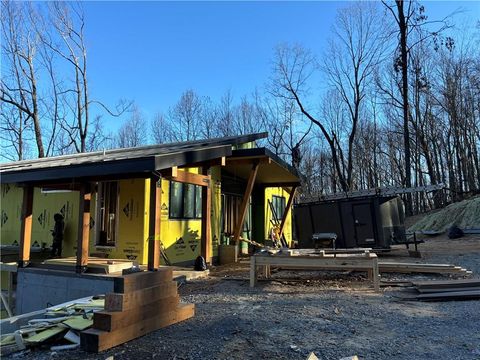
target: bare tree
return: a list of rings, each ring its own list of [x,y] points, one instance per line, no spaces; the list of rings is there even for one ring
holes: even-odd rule
[[[202,100],[198,94],[191,89],[189,89],[182,94],[178,102],[169,110],[168,117],[169,122],[172,129],[172,136],[174,141],[189,141],[198,139],[200,136],[200,126],[203,114],[203,109]]]
[[[2,1],[1,7],[2,45],[2,57],[7,69],[2,75],[0,93],[0,100],[6,104],[14,107],[19,111],[18,118],[25,124],[32,123],[38,153],[38,157],[44,157],[45,153],[42,136],[42,127],[40,123],[40,108],[38,88],[37,51],[39,43],[36,33],[32,31],[31,16],[34,10],[31,3],[27,3],[7,1]],[[14,138],[19,140],[18,152],[21,160],[24,156],[23,145],[23,126],[18,126],[14,130],[17,134]]]
[[[125,121],[118,131],[116,145],[120,148],[124,148],[137,147],[143,145],[147,143],[146,135],[147,131],[147,124],[144,116],[142,112],[139,107],[134,105],[132,109],[130,117]]]

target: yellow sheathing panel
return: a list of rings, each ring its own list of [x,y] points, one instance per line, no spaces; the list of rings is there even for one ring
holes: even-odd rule
[[[265,238],[268,239],[270,238],[270,231],[272,228],[272,224],[269,220],[273,218],[272,216],[270,207],[268,203],[268,199],[271,202],[274,195],[276,196],[280,196],[285,198],[285,205],[288,201],[289,193],[279,187],[274,188],[266,188],[265,191]],[[288,244],[290,244],[292,240],[292,229],[291,208],[287,215],[284,231],[285,238]],[[277,216],[281,218],[282,214],[277,214]]]
[[[90,252],[93,256],[96,253],[107,253],[109,258],[128,259],[144,263],[144,254],[147,250],[146,244],[148,232],[145,232],[145,217],[147,216],[146,207],[146,180],[142,179],[130,179],[128,180],[118,180],[119,186],[118,215],[118,228],[116,243],[115,247],[107,246],[97,246],[94,232],[91,231]],[[91,206],[94,214],[94,209],[97,205],[93,200]]]
[[[40,188],[34,188],[33,209],[32,242],[32,246],[41,246],[42,242],[46,243],[46,246],[51,246],[52,242],[52,238],[51,231],[54,227],[54,214],[59,213],[63,215],[65,224],[64,237],[62,248],[62,257],[76,256],[78,224],[79,192],[75,191],[70,192],[50,193],[42,193]]]
[[[21,209],[23,194],[23,190],[15,185],[11,184],[1,184],[0,221],[1,226],[0,241],[1,245],[18,245],[20,236],[20,225]]]

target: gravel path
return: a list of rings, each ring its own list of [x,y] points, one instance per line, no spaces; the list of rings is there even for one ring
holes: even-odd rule
[[[247,282],[238,279],[248,277],[247,263],[212,270],[210,278],[190,282],[180,287],[182,301],[196,303],[196,316],[188,321],[165,328],[101,354],[88,354],[79,350],[53,354],[46,350],[18,354],[16,358],[41,359],[105,359],[112,355],[116,359],[304,359],[312,351],[321,359],[335,359],[355,355],[363,359],[480,359],[480,301],[426,303],[400,300],[406,291],[395,287],[385,288],[381,295],[369,290],[370,283],[363,274],[324,272],[279,272],[273,275],[274,281],[262,281],[256,289],[250,289]],[[420,247],[425,259],[413,259],[400,256],[406,251],[399,250],[388,256],[388,260],[455,263],[474,271],[475,277],[480,275],[480,238],[471,237],[453,241],[443,237],[429,240]],[[386,280],[417,279],[434,279],[440,275],[412,275],[386,274]]]

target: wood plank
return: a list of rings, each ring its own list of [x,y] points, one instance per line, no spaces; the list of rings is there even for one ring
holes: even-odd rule
[[[325,269],[372,269],[373,258],[359,258],[355,259],[337,258],[310,257],[284,256],[280,257],[270,256],[255,256],[257,265],[275,265],[283,267],[298,268]]]
[[[133,261],[120,259],[103,259],[88,257],[88,268],[103,269],[107,275],[109,274],[121,272],[124,269],[131,268],[133,264]],[[49,265],[60,265],[66,267],[72,267],[76,266],[77,262],[76,257],[70,257],[68,258],[48,259],[44,261],[44,264]]]
[[[163,267],[158,269],[157,271],[146,271],[120,276],[114,278],[114,293],[126,293],[150,287],[153,287],[162,283],[168,282],[172,281],[173,277],[173,273],[172,268]]]
[[[177,294],[177,284],[175,281],[171,281],[155,286],[123,294],[121,293],[107,293],[105,299],[105,311],[124,311],[139,306],[143,306],[159,300],[171,297]]]
[[[416,288],[417,291],[422,294],[445,293],[443,292],[454,292],[459,291],[457,292],[470,291],[480,291],[480,286],[475,286],[477,287],[458,287],[446,288],[442,287],[436,288]]]
[[[23,190],[23,196],[21,218],[21,228],[19,250],[19,266],[25,266],[29,264],[30,258],[31,238],[32,228],[33,200],[34,190],[33,186],[26,186]]]
[[[283,214],[282,213],[282,217],[279,229],[279,238],[281,238],[284,230],[285,225],[287,218],[288,213],[290,210],[293,204],[293,202],[296,192],[297,187],[293,187],[291,192],[290,192],[287,204]]]
[[[255,163],[253,166],[249,176],[248,182],[245,191],[242,201],[240,209],[239,215],[235,229],[234,236],[234,240],[237,244],[242,231],[245,218],[249,203],[250,198],[254,185],[259,166],[259,163]]]
[[[79,215],[78,222],[77,243],[76,266],[76,272],[80,273],[84,272],[88,264],[89,246],[90,222],[90,203],[91,199],[90,186],[89,184],[82,184],[80,188],[79,197]]]
[[[93,352],[100,352],[114,347],[158,329],[164,327],[186,320],[194,316],[194,304],[180,304],[176,310],[162,314],[156,317],[152,317],[129,326],[115,331],[109,332],[96,329],[89,329],[81,333],[81,348],[86,351]]]
[[[442,287],[446,288],[463,287],[475,287],[480,286],[480,279],[459,279],[457,280],[440,280],[424,281],[420,281],[412,282],[412,285],[418,288],[425,288],[423,289],[432,288],[437,288]]]
[[[128,310],[119,312],[119,311],[110,312],[106,311],[102,311],[94,313],[93,320],[93,328],[106,331],[113,331],[121,329],[131,325],[159,315],[160,314],[167,313],[175,310],[179,303],[179,296],[176,295],[171,297],[159,300],[143,306],[138,306]]]
[[[161,241],[160,237],[161,231],[161,205],[162,201],[161,197],[162,193],[161,184],[161,180],[151,176],[150,181],[149,211],[149,214],[148,259],[147,267],[149,271],[154,271],[158,269],[160,265],[161,249]]]
[[[201,255],[205,260],[207,264],[211,264],[211,247],[212,243],[211,238],[211,202],[212,194],[211,183],[207,186],[202,187],[202,215],[201,238]],[[202,170],[203,175],[208,176],[208,168],[204,167]]]
[[[416,299],[423,301],[446,301],[461,300],[465,300],[480,299],[480,290],[475,290],[471,291],[465,291],[449,292],[445,292],[430,294],[422,294],[417,296]]]

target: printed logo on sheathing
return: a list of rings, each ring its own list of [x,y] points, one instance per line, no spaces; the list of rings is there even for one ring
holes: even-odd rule
[[[4,197],[10,190],[10,185],[8,184],[4,184],[6,185],[2,186],[2,197]]]
[[[3,209],[1,212],[1,226],[4,226],[8,219],[8,217],[5,211]]]

